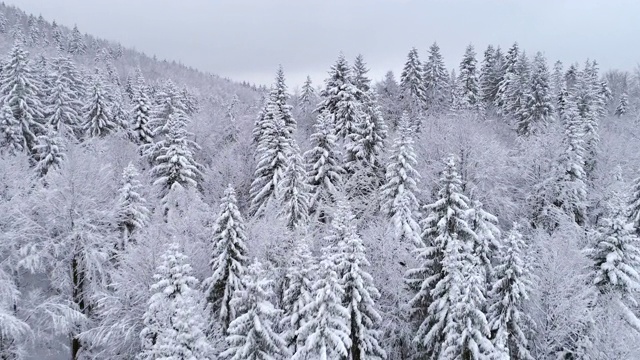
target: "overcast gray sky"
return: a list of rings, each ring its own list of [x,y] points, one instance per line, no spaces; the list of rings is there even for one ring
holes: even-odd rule
[[[409,48],[416,46],[423,60],[430,44],[437,40],[449,67],[457,67],[466,46],[473,42],[480,59],[487,44],[491,43],[505,48],[517,40],[527,52],[544,51],[550,62],[559,59],[566,63],[592,58],[598,60],[602,69],[617,68],[630,70],[640,62],[640,0],[345,0],[4,0],[27,11],[69,26],[77,24],[80,30],[166,59],[177,60],[200,69],[234,79],[266,84],[270,83],[277,65],[282,63],[292,88],[301,83],[308,73],[316,84],[320,83],[340,51],[352,59],[360,52],[366,57],[373,79],[380,79],[387,70],[394,70],[398,76]]]

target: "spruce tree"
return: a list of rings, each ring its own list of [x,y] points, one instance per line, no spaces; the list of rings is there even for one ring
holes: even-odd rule
[[[65,154],[65,147],[63,141],[53,129],[49,128],[44,134],[38,136],[38,142],[35,148],[37,155],[36,172],[41,176],[45,176],[50,169],[60,168],[66,157]]]
[[[104,82],[101,76],[97,74],[93,78],[90,88],[87,101],[85,106],[82,110],[85,118],[83,127],[87,135],[95,137],[102,137],[115,131],[118,127],[112,113],[112,104],[104,87]]]
[[[2,67],[2,71],[0,74],[0,94],[2,94],[1,103],[10,107],[14,118],[20,125],[21,136],[23,140],[24,147],[30,154],[35,155],[37,142],[37,136],[42,134],[45,130],[44,121],[43,106],[40,101],[41,92],[39,87],[39,83],[30,65],[28,58],[28,53],[23,50],[19,42],[17,42],[10,52]]]
[[[528,342],[525,332],[531,321],[525,311],[525,302],[529,300],[529,294],[532,289],[531,275],[524,258],[525,256],[526,244],[519,230],[519,225],[515,224],[506,236],[502,250],[499,255],[495,269],[495,280],[492,285],[490,296],[489,316],[491,330],[493,334],[493,342],[497,350],[508,355],[509,359],[533,360],[528,348]]]
[[[551,92],[554,99],[558,99],[562,90],[566,87],[564,76],[563,67],[563,63],[560,61],[556,61],[554,64],[550,82],[551,86]]]
[[[315,295],[313,301],[302,310],[309,315],[309,319],[298,331],[299,340],[304,344],[299,347],[291,359],[295,360],[316,359],[335,359],[348,357],[351,344],[349,323],[349,312],[342,304],[342,298],[345,292],[340,283],[331,249],[325,248],[319,270],[319,276],[313,287]]]
[[[443,56],[441,55],[439,46],[434,42],[429,49],[429,54],[428,59],[424,64],[424,75],[426,98],[426,105],[430,112],[435,113],[440,113],[448,109],[448,96],[447,92],[449,81],[449,75],[444,63]]]
[[[618,105],[617,106],[614,113],[616,116],[620,117],[626,114],[628,110],[628,96],[626,92],[625,92],[621,94]]]
[[[256,262],[248,267],[247,273],[243,277],[244,288],[240,290],[236,290],[230,303],[233,308],[238,309],[237,316],[229,325],[228,334],[226,338],[228,346],[220,355],[220,359],[239,360],[250,360],[287,359],[290,355],[285,342],[281,336],[274,328],[282,311],[274,308],[270,300],[274,295],[271,288],[273,281],[265,279],[265,275],[260,263]]]
[[[450,156],[446,161],[446,165],[439,182],[440,189],[435,202],[424,207],[427,216],[422,222],[422,244],[416,251],[420,266],[407,272],[407,283],[417,291],[409,303],[420,324],[413,341],[425,356],[437,358],[443,354],[443,346],[447,333],[446,328],[450,318],[452,308],[460,297],[459,290],[462,272],[468,270],[458,268],[462,260],[458,259],[462,247],[470,246],[477,238],[467,221],[467,213],[469,209],[469,199],[461,192],[461,179],[457,172],[454,156]]]
[[[289,154],[290,158],[287,166],[278,185],[278,194],[281,204],[280,209],[280,216],[286,219],[287,227],[292,230],[305,226],[308,222],[309,214],[310,187],[307,183],[307,177],[303,161],[298,146],[294,143]]]
[[[496,71],[496,50],[490,43],[484,53],[484,56],[480,70],[479,77],[479,85],[482,101],[488,104],[493,103],[494,99],[493,97],[495,80],[497,76]]]
[[[364,93],[368,93],[371,88],[371,79],[368,78],[367,74],[369,71],[364,60],[364,57],[360,54],[358,54],[354,62],[352,70],[352,81],[353,85],[357,87],[360,91]]]
[[[54,85],[47,98],[46,114],[48,123],[56,131],[64,135],[79,137],[81,134],[82,122],[82,101],[84,94],[84,83],[82,82],[73,62],[69,58],[61,57],[53,60],[53,65],[55,73]]]
[[[309,248],[306,239],[303,239],[296,247],[285,276],[285,286],[283,292],[282,307],[284,311],[284,316],[280,324],[285,331],[284,336],[291,353],[296,353],[299,347],[304,345],[304,342],[299,339],[298,333],[304,324],[310,320],[310,314],[305,311],[305,307],[313,301],[314,297],[313,288],[317,266],[316,262]]]
[[[83,37],[78,28],[76,24],[71,33],[71,37],[68,44],[67,50],[70,54],[75,55],[84,55],[87,51],[87,47]]]
[[[514,43],[510,49],[508,50],[502,70],[502,79],[498,86],[494,104],[501,115],[507,115],[511,113],[510,104],[510,95],[513,91],[513,88],[517,86],[517,68],[516,66],[520,52],[518,44]]]
[[[425,110],[427,110],[427,96],[423,74],[422,65],[419,58],[418,52],[416,48],[412,48],[409,53],[400,78],[400,101],[403,106],[403,111],[407,112],[414,123],[411,125],[415,130],[420,131],[421,125],[420,121]]]
[[[519,135],[526,136],[543,130],[553,119],[554,108],[549,78],[549,73],[544,55],[538,52],[534,58],[529,85],[530,89],[525,94],[524,106],[521,111],[523,113],[518,117],[520,121],[517,125],[517,131]]]
[[[481,95],[478,81],[476,53],[472,44],[467,47],[459,68],[458,80],[460,91],[461,108],[469,110],[478,110],[481,106]]]
[[[302,88],[300,96],[298,100],[298,105],[301,110],[303,114],[309,114],[313,110],[312,106],[313,107],[316,101],[316,93],[312,83],[311,77],[307,76]]]
[[[136,142],[140,144],[150,144],[153,140],[153,134],[149,125],[151,113],[150,100],[146,92],[146,87],[144,78],[140,69],[138,69],[136,83],[132,90],[132,98],[133,108],[131,112],[131,116],[133,119],[132,128],[133,136]]]
[[[178,243],[170,244],[168,249],[161,257],[161,261],[154,276],[155,283],[151,287],[152,295],[148,302],[148,307],[143,317],[144,327],[140,334],[142,351],[137,358],[146,360],[163,359],[182,359],[205,360],[214,359],[211,347],[204,333],[205,326],[199,293],[197,289],[198,281],[192,274],[192,269],[186,256],[180,252]]]
[[[238,208],[234,188],[229,185],[221,202],[219,215],[214,226],[212,245],[213,250],[210,265],[213,274],[202,282],[208,304],[207,308],[212,314],[212,319],[217,318],[221,320],[223,331],[226,331],[231,321],[235,316],[230,302],[235,291],[244,288],[241,279],[248,261],[246,244],[246,229],[243,218]]]
[[[118,194],[118,198],[116,206],[116,215],[117,227],[121,233],[122,242],[116,246],[119,251],[125,251],[129,243],[134,242],[134,235],[146,226],[149,220],[149,209],[147,208],[146,201],[140,192],[142,185],[138,179],[139,174],[133,163],[129,163],[123,171],[121,185]]]
[[[414,148],[409,119],[405,113],[398,128],[398,134],[393,145],[393,148],[386,171],[386,181],[380,190],[382,199],[381,210],[387,217],[391,218],[395,234],[395,240],[399,242],[407,241],[417,245],[420,241],[420,228],[415,218],[418,208],[418,202],[415,195],[419,192],[417,185],[420,177],[415,168],[417,162]]]
[[[384,80],[377,85],[377,89],[378,101],[381,107],[382,117],[396,128],[397,126],[402,114],[402,107],[400,103],[400,88],[392,71],[388,71],[385,75]]]
[[[595,171],[596,163],[600,141],[599,132],[599,124],[601,100],[598,95],[598,77],[596,64],[589,61],[586,61],[583,71],[578,73],[574,93],[574,100],[577,106],[578,113],[579,117],[582,121],[584,145],[585,152],[584,157],[585,164],[584,169],[587,177],[591,177]]]
[[[15,119],[12,109],[8,105],[4,104],[0,110],[0,152],[4,153],[15,154],[23,151],[25,146],[22,134],[21,125],[19,121]]]
[[[288,105],[289,97],[285,80],[283,68],[280,66],[277,71],[275,81],[272,87],[266,102],[256,121],[253,131],[253,140],[257,147],[260,147],[263,142],[269,142],[271,138],[273,129],[278,118],[283,122],[283,130],[286,130],[285,138],[291,138],[293,133],[297,128],[297,124],[291,112],[291,106]]]
[[[333,120],[327,112],[323,112],[318,115],[316,123],[314,126],[316,131],[311,137],[312,148],[304,154],[305,161],[307,165],[307,173],[308,179],[307,183],[311,186],[312,193],[309,204],[310,211],[315,211],[320,208],[335,201],[337,193],[342,181],[344,170],[341,164],[341,153],[336,144],[337,137],[335,134]]]
[[[500,231],[498,227],[498,218],[485,210],[481,202],[474,200],[471,203],[468,219],[469,224],[476,235],[476,240],[473,246],[473,250],[479,261],[484,277],[486,284],[486,288],[490,289],[494,273],[493,265],[496,253],[500,250]]]

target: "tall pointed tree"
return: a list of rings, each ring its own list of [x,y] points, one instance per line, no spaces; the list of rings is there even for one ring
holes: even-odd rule
[[[480,70],[479,77],[479,86],[482,100],[486,103],[489,104],[493,103],[494,97],[494,85],[498,76],[496,72],[496,50],[490,43],[484,53],[484,56]]]
[[[146,87],[143,75],[140,69],[136,71],[137,77],[136,82],[132,91],[132,96],[133,108],[131,112],[131,116],[133,120],[131,129],[135,141],[140,144],[150,144],[153,140],[153,134],[149,125],[151,114],[151,107],[150,100],[146,92]]]
[[[53,129],[49,128],[44,134],[38,136],[38,142],[35,148],[37,155],[36,172],[41,176],[45,176],[50,169],[60,168],[66,157],[65,152],[66,149],[63,141]]]
[[[92,79],[92,83],[90,87],[88,98],[85,106],[83,109],[84,119],[83,127],[88,136],[101,137],[113,132],[119,127],[112,113],[112,104],[107,94],[102,77],[97,73]]]
[[[427,110],[427,97],[423,75],[422,63],[419,58],[418,52],[416,48],[412,48],[409,53],[400,78],[400,85],[401,95],[400,100],[403,106],[403,111],[407,112],[414,123],[412,126],[419,131],[421,125],[418,121],[422,118],[423,113]]]
[[[529,83],[529,90],[525,94],[525,98],[517,126],[517,131],[519,135],[526,136],[543,130],[553,119],[554,110],[553,101],[550,84],[549,73],[544,55],[539,51],[535,57],[532,66],[531,77]]]
[[[149,220],[149,209],[147,208],[146,201],[140,192],[142,185],[138,179],[139,174],[133,163],[129,163],[123,171],[121,187],[118,192],[118,198],[116,208],[116,216],[117,226],[122,235],[122,242],[117,246],[118,250],[123,251],[127,248],[129,243],[134,242],[134,235],[146,226]]]
[[[15,154],[23,151],[25,146],[22,131],[21,123],[15,118],[11,107],[5,104],[0,110],[0,152],[4,153]]]
[[[307,177],[303,161],[298,146],[294,142],[290,154],[290,158],[287,166],[278,185],[278,194],[281,204],[280,216],[286,219],[287,227],[293,230],[304,226],[308,223],[309,213],[310,187],[307,183]]]
[[[463,109],[476,110],[481,106],[481,95],[478,80],[476,54],[473,45],[466,46],[467,47],[459,68],[458,81],[460,90],[461,102],[461,106]]]
[[[510,94],[514,91],[513,88],[517,86],[517,81],[518,75],[516,66],[520,52],[518,44],[514,43],[505,56],[505,61],[501,70],[503,75],[502,79],[498,86],[494,104],[498,110],[503,115],[507,115],[511,113],[510,104]]]
[[[429,49],[429,55],[427,60],[424,64],[424,76],[426,96],[426,103],[430,112],[435,113],[439,113],[448,109],[448,95],[447,91],[449,82],[449,75],[444,63],[443,56],[441,55],[439,46],[434,42]]]
[[[218,318],[222,323],[223,332],[226,331],[230,323],[235,316],[230,302],[235,291],[243,288],[241,280],[248,262],[246,243],[246,230],[243,218],[238,208],[234,188],[230,185],[227,189],[221,202],[219,215],[214,226],[214,233],[212,241],[213,254],[210,263],[213,274],[202,282],[208,304],[207,308],[212,314],[212,318]]]

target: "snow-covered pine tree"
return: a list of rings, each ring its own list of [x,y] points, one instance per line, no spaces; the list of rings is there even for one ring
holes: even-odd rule
[[[304,345],[303,341],[299,341],[298,332],[302,327],[310,318],[310,314],[304,311],[305,307],[313,301],[314,297],[313,288],[317,267],[316,262],[310,250],[306,239],[302,239],[296,247],[285,276],[285,286],[283,292],[282,307],[284,311],[284,316],[280,324],[285,331],[284,336],[291,353],[296,353],[299,347]]]
[[[32,155],[36,154],[37,136],[45,132],[44,121],[43,106],[40,101],[41,93],[38,80],[31,67],[28,57],[28,53],[23,50],[20,43],[16,42],[9,54],[2,67],[2,71],[0,75],[0,94],[2,94],[1,103],[10,107],[14,118],[19,123],[25,149]]]
[[[12,154],[16,154],[24,150],[25,145],[20,122],[15,119],[12,108],[5,104],[0,108],[0,152]]]
[[[319,359],[336,359],[348,357],[351,344],[349,323],[349,312],[342,304],[342,298],[345,293],[341,285],[337,272],[332,249],[327,248],[323,250],[323,258],[320,264],[318,278],[314,284],[314,299],[302,310],[309,315],[309,320],[298,330],[298,336],[303,345],[299,347],[291,359],[296,360]]]
[[[230,301],[235,291],[242,289],[241,278],[247,265],[246,231],[243,218],[238,208],[234,189],[230,184],[221,200],[220,211],[214,227],[212,242],[213,251],[210,266],[212,270],[212,275],[202,282],[208,304],[206,308],[210,311],[212,320],[218,318],[221,322],[222,331],[226,331],[234,316]]]
[[[362,55],[358,54],[355,59],[352,70],[352,82],[358,89],[364,93],[368,93],[371,88],[371,79],[366,75],[369,71]]]
[[[112,112],[112,105],[111,100],[108,95],[108,90],[104,88],[105,82],[99,74],[95,74],[92,78],[88,98],[86,104],[82,110],[85,119],[83,125],[84,130],[88,136],[101,137],[113,132],[119,127],[114,118]]]
[[[628,112],[629,103],[628,102],[628,96],[626,92],[625,92],[621,94],[619,101],[614,114],[619,117],[620,117],[624,115]]]
[[[386,181],[380,190],[382,200],[381,211],[392,220],[395,234],[395,240],[399,242],[407,242],[416,245],[420,243],[420,228],[415,218],[418,210],[418,202],[415,195],[419,192],[417,185],[420,177],[415,168],[417,162],[413,144],[410,122],[405,112],[400,122],[396,138],[394,142],[386,173]]]
[[[55,73],[55,77],[54,84],[47,98],[47,106],[45,111],[48,124],[56,131],[65,136],[77,137],[82,135],[82,99],[84,95],[84,86],[77,71],[73,62],[69,58],[61,57],[53,60],[53,65]]]
[[[353,231],[338,246],[338,254],[336,255],[337,267],[343,274],[340,282],[344,290],[343,302],[349,315],[348,324],[350,331],[350,359],[357,360],[381,360],[387,357],[379,342],[381,335],[377,328],[383,320],[376,309],[375,302],[380,296],[371,276],[364,268],[370,266],[365,254],[365,248],[359,235]]]
[[[636,331],[640,332],[640,320],[630,307],[638,307],[638,302],[636,298],[637,291],[640,287],[640,240],[636,234],[635,223],[628,223],[623,194],[614,193],[607,206],[609,211],[596,231],[592,233],[594,237],[592,246],[584,251],[593,262],[591,269],[591,276],[594,284],[601,295],[605,297],[606,306],[614,306],[618,308],[620,314]]]
[[[575,89],[573,93],[578,112],[579,117],[582,121],[584,146],[584,159],[585,163],[584,168],[586,175],[590,178],[595,170],[600,140],[599,132],[600,102],[598,94],[599,86],[597,70],[596,64],[587,60],[583,70],[578,73]]]
[[[508,359],[533,360],[528,348],[528,343],[526,332],[531,320],[525,312],[525,302],[529,300],[529,293],[533,287],[531,275],[525,261],[526,244],[519,230],[519,226],[515,223],[504,240],[504,245],[499,253],[495,268],[495,277],[489,297],[490,302],[489,311],[489,319],[495,348],[500,352],[508,355]]]
[[[304,154],[305,161],[307,165],[307,174],[308,178],[307,182],[311,187],[311,196],[309,204],[309,208],[311,212],[318,210],[335,201],[337,193],[342,181],[344,170],[341,164],[342,157],[340,150],[337,146],[333,120],[327,112],[323,112],[318,115],[316,123],[314,126],[316,132],[312,134],[310,139],[312,148]]]
[[[65,44],[65,42],[63,38],[63,34],[60,28],[54,20],[52,23],[51,31],[51,35],[53,42],[53,44],[57,50],[57,51],[61,53],[64,52]]]
[[[559,60],[554,63],[553,70],[550,78],[551,90],[552,96],[554,100],[557,100],[560,95],[561,91],[566,88],[566,84],[564,78],[563,63]]]
[[[385,75],[384,80],[377,84],[377,89],[378,101],[381,107],[382,115],[384,119],[395,127],[397,127],[399,121],[402,113],[400,102],[400,88],[398,83],[395,78],[393,71],[388,71]]]
[[[507,95],[507,108],[510,114],[514,119],[516,124],[522,124],[527,115],[526,108],[527,101],[531,95],[530,79],[531,77],[531,65],[528,57],[524,51],[520,53],[520,54],[515,65],[515,80],[514,85],[510,87],[510,91]]]
[[[311,193],[310,187],[307,183],[307,177],[303,160],[298,147],[295,142],[291,145],[290,156],[288,164],[278,184],[278,188],[277,193],[281,202],[279,215],[286,220],[287,227],[292,230],[305,226],[308,222],[309,218],[309,204]]]
[[[153,134],[149,125],[151,113],[151,103],[146,91],[146,84],[141,70],[137,68],[136,75],[136,82],[132,90],[132,98],[133,108],[131,112],[132,122],[131,127],[132,135],[137,144],[150,144],[153,140]]]
[[[517,86],[517,68],[516,66],[520,52],[518,44],[514,43],[508,51],[501,71],[503,75],[498,87],[494,104],[501,115],[506,115],[510,114],[510,95],[513,91],[513,88]]]
[[[479,84],[478,82],[476,54],[473,45],[469,44],[467,47],[459,68],[458,80],[460,92],[461,109],[472,110],[479,110],[481,107],[481,96]]]
[[[87,47],[83,37],[78,28],[76,24],[71,33],[67,49],[68,53],[74,55],[84,55],[87,51]]]
[[[487,290],[491,289],[491,281],[493,281],[493,265],[495,257],[500,249],[500,231],[498,227],[498,221],[497,217],[488,212],[483,208],[483,204],[480,201],[472,200],[468,217],[468,221],[471,228],[477,236],[473,248],[474,254],[478,257],[479,263],[483,272]]]
[[[62,138],[52,129],[49,127],[45,133],[37,137],[38,142],[35,148],[36,152],[37,161],[35,169],[40,176],[45,176],[50,169],[55,169],[60,167],[66,158],[65,153],[65,146]]]
[[[493,96],[494,94],[494,90],[495,78],[497,77],[496,70],[496,51],[493,45],[489,44],[485,50],[483,59],[478,78],[479,78],[479,86],[482,100],[487,104],[492,104],[494,100]]]
[[[165,216],[168,196],[171,191],[177,188],[197,188],[201,181],[203,175],[202,172],[203,167],[195,160],[192,149],[199,149],[198,145],[188,138],[192,136],[185,128],[189,120],[184,112],[178,111],[169,116],[169,119],[167,124],[168,132],[165,139],[159,141],[153,145],[154,149],[148,153],[153,155],[153,161],[154,166],[151,170],[151,176],[153,180],[153,185],[157,186],[159,195],[165,207]]]
[[[440,52],[440,48],[435,41],[429,48],[429,55],[427,60],[424,64],[424,74],[426,101],[426,105],[429,111],[430,112],[436,114],[441,113],[448,109],[449,105],[448,98],[449,75],[444,63],[443,57]]]
[[[422,245],[415,250],[420,263],[418,267],[409,271],[406,276],[408,284],[417,291],[409,303],[419,324],[414,340],[420,352],[433,358],[439,358],[442,354],[451,307],[455,304],[456,298],[448,298],[447,294],[455,291],[449,287],[462,285],[454,277],[461,276],[461,272],[449,274],[447,267],[457,265],[460,248],[467,243],[473,244],[476,236],[467,221],[467,215],[469,208],[469,199],[461,192],[461,180],[456,168],[455,158],[451,155],[446,161],[446,165],[439,182],[439,189],[436,201],[424,207],[426,218],[421,222],[422,232]]]
[[[414,122],[412,126],[416,131],[420,131],[421,126],[420,122],[424,113],[427,109],[427,97],[423,75],[423,68],[418,54],[418,50],[414,47],[409,51],[400,79],[400,101],[403,107],[403,111],[408,113],[410,118]]]
[[[146,200],[140,192],[142,185],[138,179],[139,174],[133,163],[129,163],[123,171],[121,186],[118,192],[118,198],[116,206],[116,215],[117,227],[121,233],[122,238],[121,242],[117,245],[117,250],[121,251],[125,251],[129,243],[135,242],[134,235],[146,226],[149,220],[149,210],[146,204]]]
[[[250,193],[251,201],[250,210],[252,214],[257,214],[261,213],[270,201],[278,200],[278,186],[289,164],[288,158],[292,152],[292,140],[283,120],[281,112],[277,108],[277,103],[270,103],[268,110],[272,118],[265,125],[260,141],[256,150],[256,158],[257,162],[253,181],[251,184]]]
[[[525,94],[525,99],[518,118],[517,131],[520,136],[527,136],[544,130],[549,123],[553,121],[554,110],[548,69],[544,55],[538,51],[533,61],[531,75],[529,83],[530,88]]]
[[[248,267],[247,272],[243,277],[244,288],[235,291],[231,303],[232,308],[238,309],[237,316],[229,325],[227,340],[228,346],[220,355],[220,359],[239,360],[282,360],[287,359],[290,355],[285,341],[275,329],[282,311],[275,309],[270,301],[273,297],[272,285],[273,281],[266,279],[260,263],[256,262]]]
[[[202,304],[201,295],[197,290],[198,281],[192,274],[192,269],[188,262],[188,258],[181,252],[178,243],[170,244],[166,252],[161,257],[161,261],[156,270],[154,277],[155,282],[151,287],[152,295],[148,302],[148,307],[143,317],[144,327],[140,334],[142,350],[137,358],[142,360],[171,359],[211,360],[215,358],[212,353],[212,349],[205,335],[205,318],[201,308]]]
[[[148,125],[155,139],[160,138],[166,134],[168,130],[167,125],[171,115],[181,112],[186,114],[187,113],[183,102],[176,86],[171,80],[167,80],[157,89],[153,97],[153,104],[151,108],[150,117]]]
[[[283,127],[286,132],[286,138],[291,138],[297,127],[297,124],[291,112],[291,106],[288,105],[289,97],[285,80],[283,69],[281,65],[277,70],[274,84],[273,84],[267,100],[256,121],[253,131],[253,141],[257,148],[265,142],[270,141],[277,117],[284,123]]]
[[[307,76],[303,85],[301,91],[300,95],[298,99],[298,105],[300,109],[303,114],[310,114],[314,107],[317,100],[316,92],[313,86],[312,81],[310,76]]]

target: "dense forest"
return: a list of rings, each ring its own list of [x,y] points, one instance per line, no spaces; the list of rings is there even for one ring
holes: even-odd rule
[[[350,61],[341,53],[324,78],[289,91],[283,67],[277,68],[271,88],[241,84],[170,61],[161,60],[1,4],[0,9],[0,197],[0,359],[231,359],[235,360],[512,359],[640,359],[640,323],[637,296],[640,289],[640,71],[600,70],[596,61],[580,59],[575,63],[548,62],[543,52],[527,52],[516,43],[505,48],[489,45],[481,55],[469,44],[455,70],[447,69],[437,44],[410,50],[400,76],[390,71],[376,84],[362,55]]]

